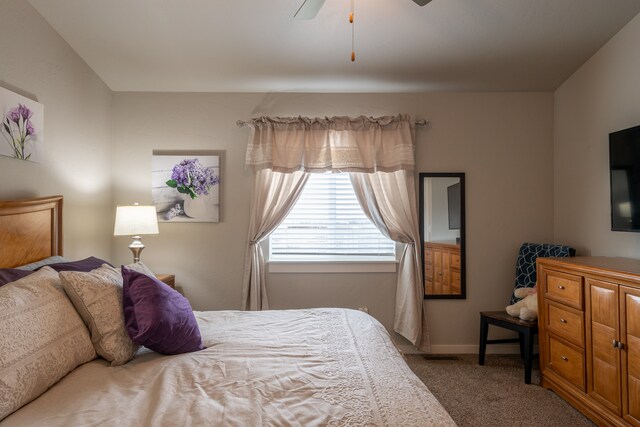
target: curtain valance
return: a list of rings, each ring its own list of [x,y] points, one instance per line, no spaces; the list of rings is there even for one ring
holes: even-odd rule
[[[316,118],[292,117],[259,117],[248,122],[251,132],[246,154],[246,166],[252,170],[269,169],[275,172],[289,173],[294,171],[317,172],[352,172],[371,173],[379,171],[386,172],[393,172],[401,170],[413,171],[415,166],[414,153],[414,121],[409,115],[399,115],[373,118],[364,116],[353,118],[346,117]]]

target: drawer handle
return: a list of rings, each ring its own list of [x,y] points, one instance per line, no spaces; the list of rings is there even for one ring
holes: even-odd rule
[[[568,321],[562,318],[560,320],[561,323],[565,323],[566,325],[567,322]]]
[[[558,289],[563,290],[565,289],[565,286],[561,285],[558,285]]]
[[[613,347],[616,348],[621,349],[621,351],[624,347],[624,344],[621,342],[614,339],[613,342]]]
[[[562,355],[561,358],[562,360],[567,361],[568,361],[568,358],[566,356]]]

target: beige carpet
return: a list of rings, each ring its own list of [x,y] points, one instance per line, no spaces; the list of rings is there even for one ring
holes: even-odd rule
[[[416,375],[422,380],[441,403],[460,427],[469,426],[480,426],[505,427],[524,426],[575,427],[595,425],[555,394],[539,386],[539,371],[535,362],[531,385],[524,384],[524,367],[518,355],[487,355],[485,366],[477,365],[477,355],[457,355],[453,356],[433,355],[406,355],[407,362]]]

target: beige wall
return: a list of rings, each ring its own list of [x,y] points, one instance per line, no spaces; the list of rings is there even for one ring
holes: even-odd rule
[[[0,85],[36,100],[44,105],[44,141],[43,162],[39,164],[0,156],[0,198],[4,199],[61,194],[65,197],[64,223],[65,231],[65,255],[75,259],[91,255],[109,257],[112,239],[110,235],[111,199],[111,91],[34,9],[26,1],[0,0]]]
[[[262,115],[378,115],[402,112],[431,120],[432,128],[418,128],[418,172],[467,172],[468,295],[465,301],[428,301],[427,306],[435,351],[472,351],[476,348],[479,310],[504,308],[512,285],[516,251],[521,242],[550,240],[553,234],[552,156],[553,98],[547,93],[324,94],[191,94],[113,93],[25,1],[0,0],[0,83],[35,98],[45,106],[45,163],[37,164],[0,157],[0,199],[60,193],[65,196],[65,251],[71,259],[95,254],[118,263],[129,262],[128,239],[111,237],[115,204],[150,203],[151,149],[203,149],[226,150],[222,195],[222,222],[217,224],[160,224],[161,235],[147,237],[143,258],[155,272],[172,272],[196,309],[235,309],[239,307],[249,206],[250,177],[243,167],[248,128],[237,128],[234,121]],[[388,328],[393,324],[395,273],[343,274],[269,274],[269,298],[274,309],[322,306],[365,307]]]
[[[175,273],[178,282],[196,309],[238,309],[240,300],[249,204],[250,176],[242,167],[249,129],[236,127],[235,121],[261,115],[378,115],[402,112],[430,120],[432,128],[419,128],[417,132],[418,172],[466,172],[468,256],[467,260],[468,292],[466,300],[429,301],[427,305],[433,343],[438,351],[473,351],[477,347],[479,310],[504,308],[512,286],[516,252],[522,241],[549,241],[553,235],[552,157],[553,99],[550,93],[442,93],[420,94],[265,94],[245,93],[223,94],[114,93],[114,204],[150,203],[151,149],[201,149],[226,150],[222,187],[222,222],[215,224],[160,224],[160,235],[144,238],[148,246],[141,258],[156,272]],[[350,274],[269,274],[268,279],[269,300],[273,308],[289,308],[327,306],[356,307],[367,306],[372,314],[390,329],[393,319],[396,275],[389,273]],[[114,262],[127,262],[130,258],[127,238],[115,238],[112,255]]]
[[[640,43],[640,15],[638,15],[615,36],[559,88],[555,94],[554,156],[555,168],[554,228],[555,240],[573,245],[577,248],[580,255],[621,256],[635,258],[640,258],[640,236],[636,233],[610,231],[610,207],[608,139],[608,133],[640,124],[640,58],[638,47]]]

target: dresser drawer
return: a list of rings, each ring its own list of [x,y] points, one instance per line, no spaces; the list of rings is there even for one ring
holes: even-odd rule
[[[431,260],[433,256],[433,249],[425,246],[424,251],[425,260]]]
[[[434,290],[433,281],[429,280],[426,280],[425,283],[425,293],[428,294],[433,294],[434,292]]]
[[[545,301],[545,309],[546,329],[551,332],[584,349],[584,313],[569,307],[549,301]]]
[[[433,278],[434,271],[433,266],[431,263],[425,263],[425,277],[431,279]]]
[[[585,360],[584,351],[573,347],[560,341],[550,334],[547,334],[547,347],[548,351],[547,358],[547,367],[581,390],[586,392],[585,381]]]
[[[460,254],[458,253],[452,253],[451,256],[451,267],[454,268],[460,269],[461,262],[460,261]]]
[[[451,269],[451,293],[454,294],[459,294],[461,289],[461,275],[459,271]]]
[[[557,301],[575,308],[579,310],[583,310],[583,294],[582,277],[553,271],[547,271],[544,291],[547,298]]]

